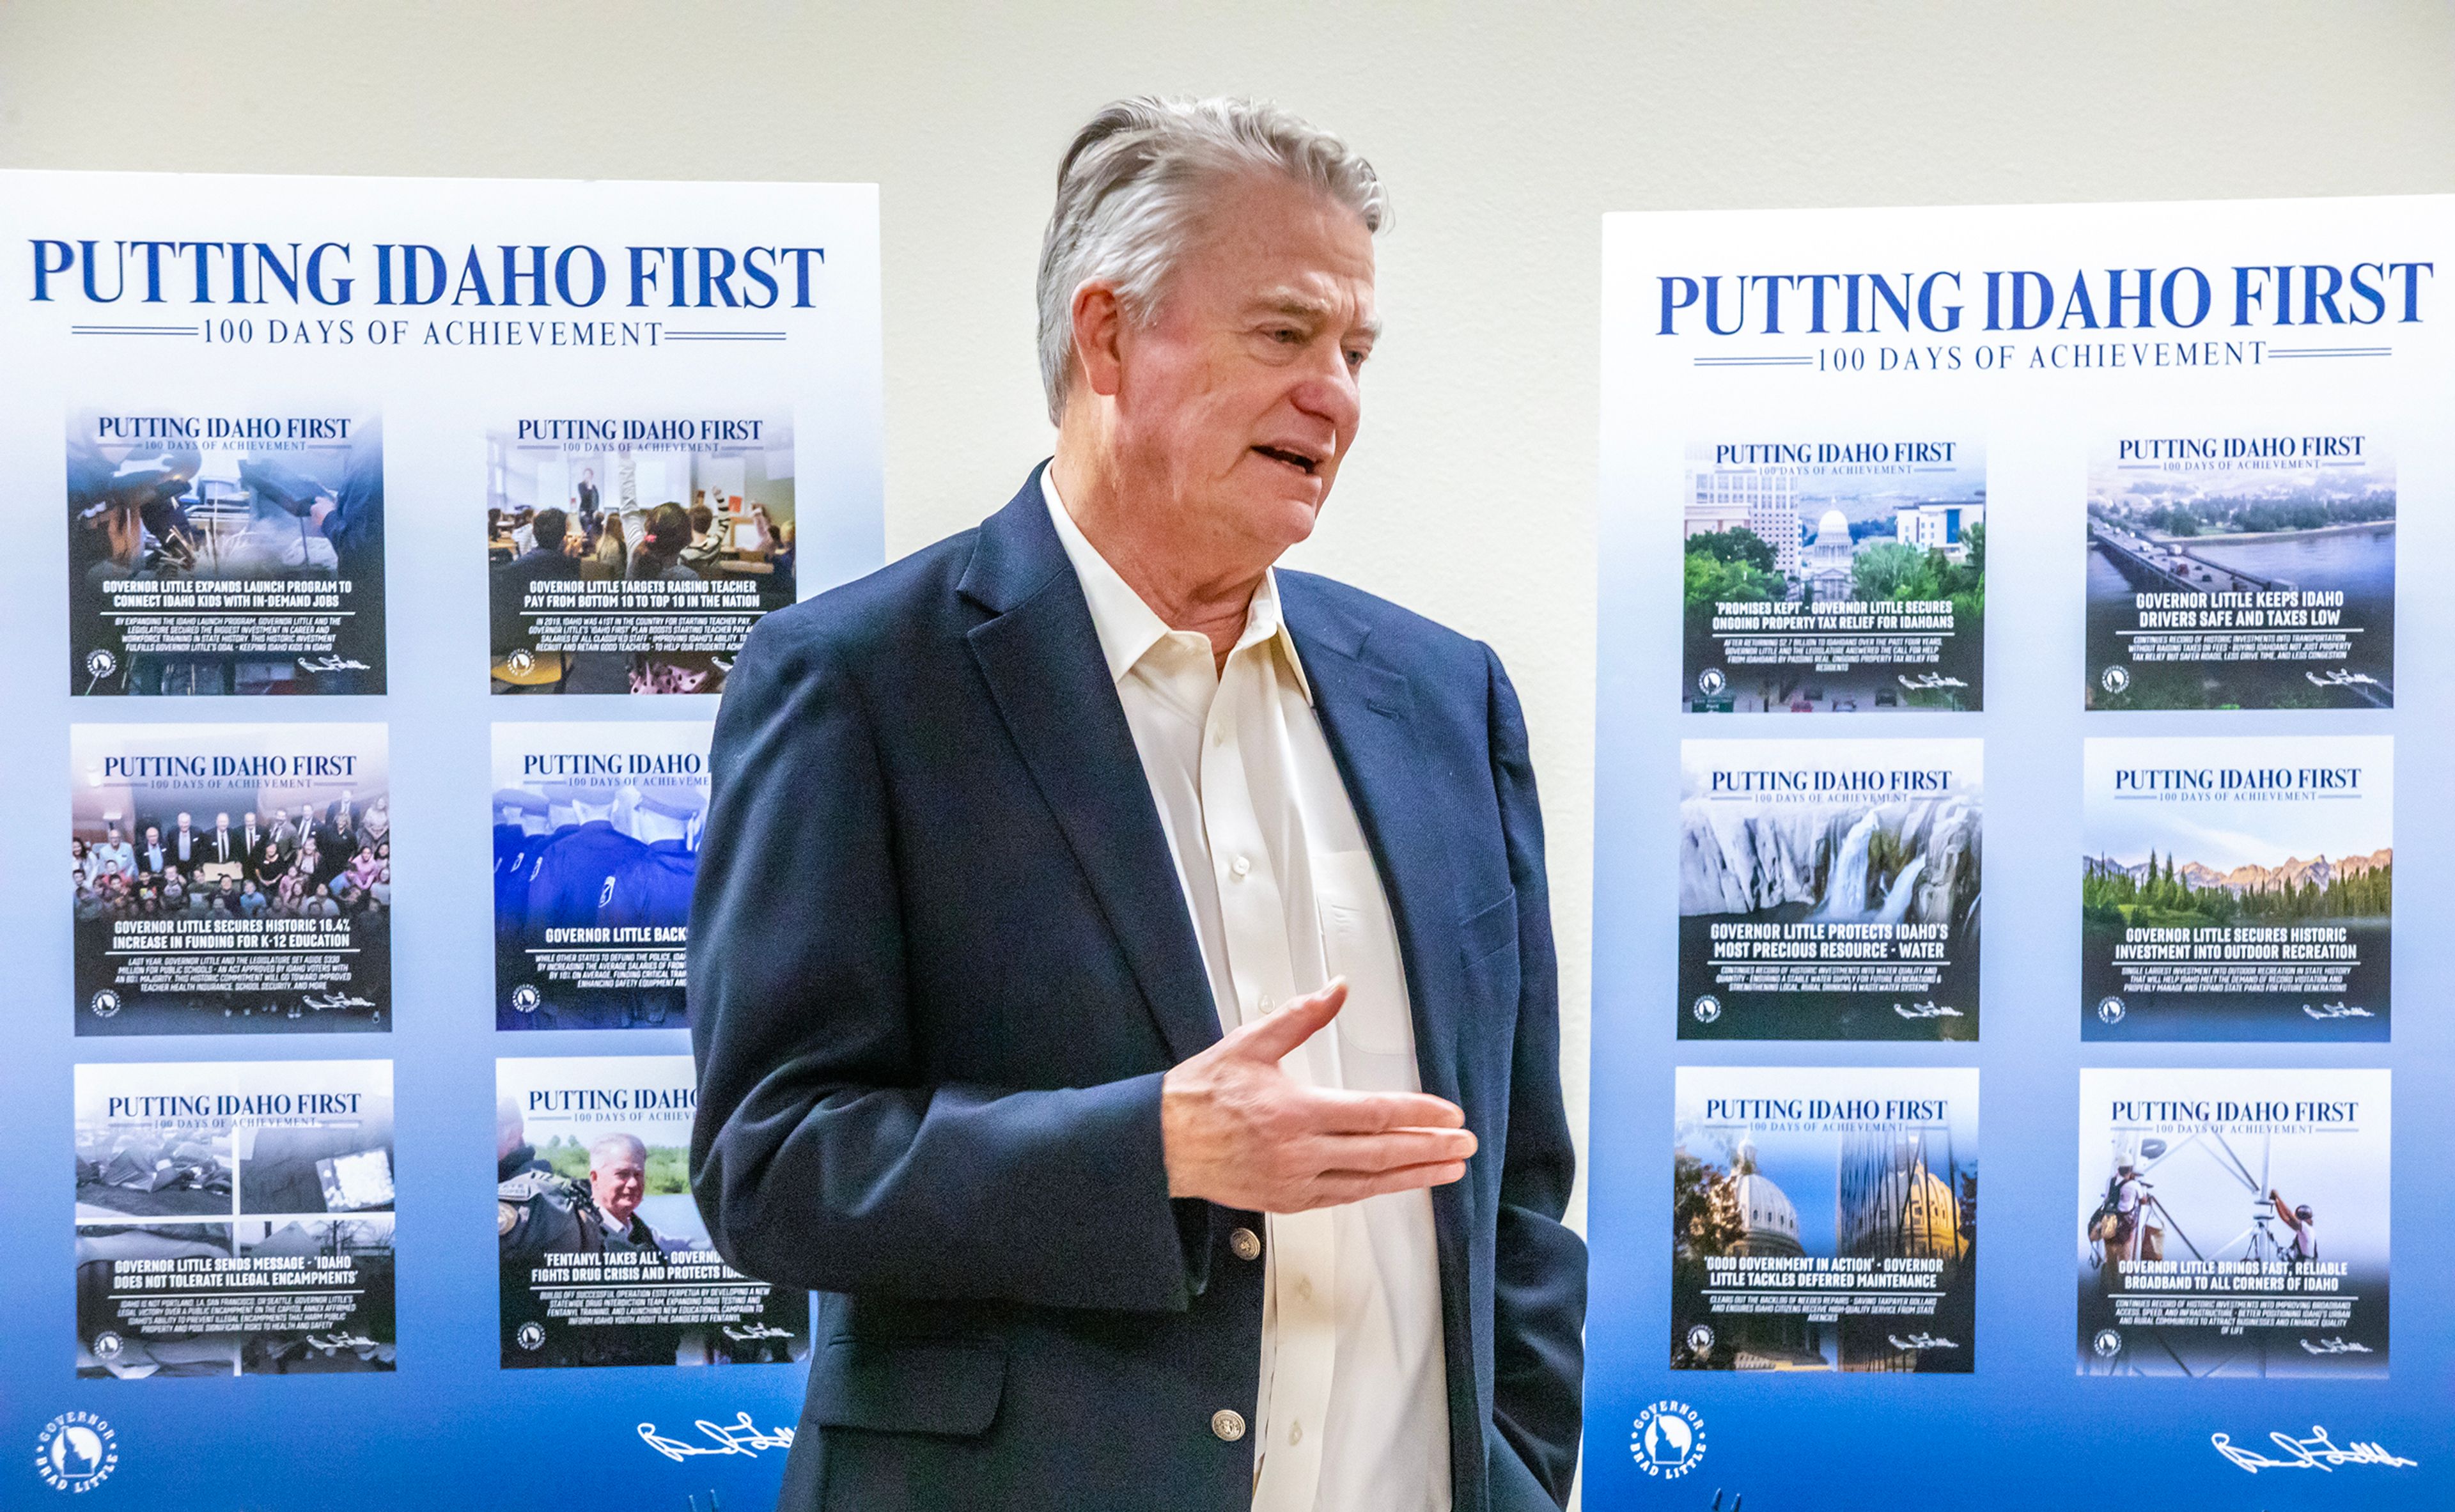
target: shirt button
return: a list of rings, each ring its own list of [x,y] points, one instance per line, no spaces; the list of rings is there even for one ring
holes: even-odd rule
[[[1251,861],[1247,856],[1239,855],[1231,861],[1230,872],[1240,879],[1251,872]]]
[[[1250,1261],[1259,1258],[1262,1252],[1262,1240],[1251,1229],[1237,1226],[1228,1237],[1228,1246],[1232,1255],[1240,1260]]]
[[[1233,1409],[1222,1409],[1214,1413],[1210,1421],[1211,1430],[1217,1438],[1225,1441],[1232,1442],[1243,1439],[1247,1428],[1245,1419]]]
[[[1299,1297],[1309,1301],[1312,1299],[1314,1292],[1313,1285],[1309,1278],[1301,1277],[1296,1280],[1295,1289]]]
[[[1300,1421],[1291,1424],[1288,1439],[1290,1446],[1300,1444],[1303,1437],[1303,1430]]]

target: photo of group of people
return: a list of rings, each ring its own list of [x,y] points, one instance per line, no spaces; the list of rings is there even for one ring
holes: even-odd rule
[[[383,725],[76,725],[71,759],[76,775],[71,845],[80,1034],[276,1032],[386,1028],[389,1017],[392,827]]]
[[[522,421],[489,435],[488,537],[492,684],[494,693],[720,694],[735,655],[760,616],[797,598],[792,426],[781,417],[706,420]]]

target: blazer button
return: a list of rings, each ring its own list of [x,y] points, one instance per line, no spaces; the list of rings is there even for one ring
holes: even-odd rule
[[[1240,1226],[1232,1230],[1228,1238],[1228,1246],[1235,1259],[1249,1262],[1259,1258],[1262,1252],[1262,1241],[1251,1229]]]
[[[1241,1440],[1247,1431],[1246,1420],[1233,1409],[1221,1409],[1213,1415],[1210,1422],[1211,1430],[1218,1439],[1231,1442]]]

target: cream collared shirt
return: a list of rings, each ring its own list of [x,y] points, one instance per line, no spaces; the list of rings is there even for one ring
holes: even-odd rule
[[[1333,1025],[1282,1062],[1289,1074],[1316,1085],[1371,1091],[1421,1091],[1406,982],[1388,900],[1316,714],[1308,678],[1281,615],[1274,572],[1255,591],[1242,635],[1221,669],[1207,635],[1169,629],[1083,535],[1059,498],[1050,469],[1041,474],[1050,518],[1079,578],[1170,849],[1225,1033],[1343,975],[1350,997]],[[1451,1512],[1451,1489],[1444,1332],[1430,1198],[1419,1190],[1302,1214],[1268,1217],[1253,1512]]]

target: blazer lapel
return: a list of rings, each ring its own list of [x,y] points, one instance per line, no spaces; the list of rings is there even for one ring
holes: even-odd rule
[[[1219,1019],[1171,855],[1083,594],[1045,512],[1037,470],[1015,499],[984,523],[960,591],[994,615],[966,634],[969,645],[1007,729],[1085,876],[1122,948],[1173,1058],[1181,1061],[1220,1038]]]
[[[1444,811],[1415,738],[1413,692],[1407,676],[1372,655],[1369,629],[1332,607],[1299,575],[1282,572],[1279,580],[1285,614],[1315,695],[1317,715],[1380,873],[1400,940],[1424,1091],[1454,1101],[1460,1093],[1454,1034],[1457,1003],[1463,988],[1455,928],[1457,908],[1439,819]]]

